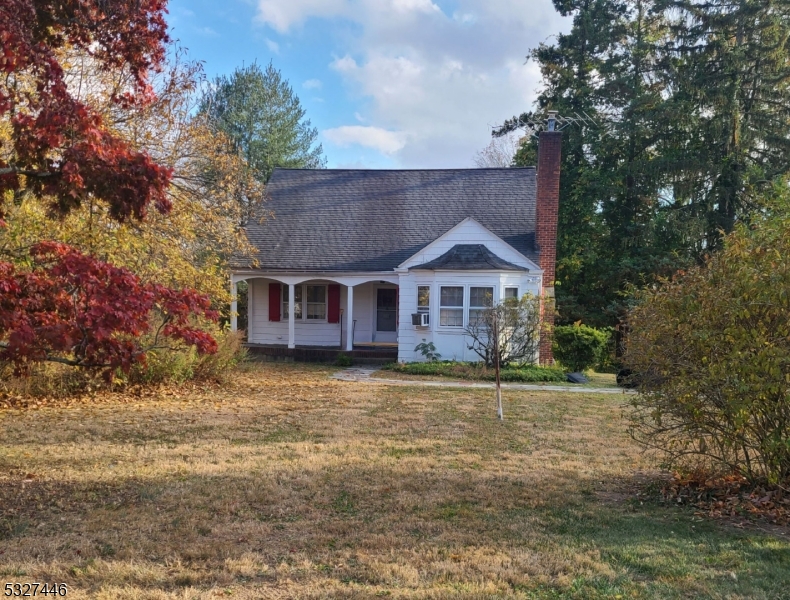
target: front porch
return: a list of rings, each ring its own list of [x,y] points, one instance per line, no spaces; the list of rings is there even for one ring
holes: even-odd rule
[[[237,282],[246,280],[248,285],[247,318],[247,344],[253,353],[285,360],[334,360],[341,351],[360,360],[395,360],[397,356],[398,328],[398,279],[390,274],[359,276],[296,276],[256,273],[257,274],[233,274],[232,291],[235,298]],[[235,302],[232,306],[232,330],[236,327]]]

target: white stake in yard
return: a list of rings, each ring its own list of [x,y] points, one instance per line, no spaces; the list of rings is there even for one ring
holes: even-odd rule
[[[498,419],[502,420],[504,419],[501,392],[500,369],[500,354],[499,347],[500,341],[498,319],[498,312],[494,310],[493,315],[494,322],[493,331],[495,338],[494,348],[495,354],[496,395]]]

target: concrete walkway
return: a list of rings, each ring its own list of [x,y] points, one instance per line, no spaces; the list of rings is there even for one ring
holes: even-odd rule
[[[352,367],[334,374],[331,378],[343,381],[376,384],[435,387],[464,388],[478,388],[491,389],[495,387],[494,382],[489,383],[457,381],[450,380],[446,381],[406,380],[373,377],[371,375],[380,369],[373,367]],[[585,387],[580,385],[574,386],[568,386],[541,384],[502,383],[502,389],[545,391],[617,394],[629,394],[635,392],[621,388],[599,388]]]

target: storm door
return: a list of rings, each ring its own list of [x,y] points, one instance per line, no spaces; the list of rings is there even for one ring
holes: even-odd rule
[[[397,340],[397,288],[377,288],[376,293],[375,328],[375,342],[388,342],[395,343]]]

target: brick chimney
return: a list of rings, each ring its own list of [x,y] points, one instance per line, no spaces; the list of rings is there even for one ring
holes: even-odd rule
[[[561,156],[561,132],[556,131],[556,112],[549,112],[547,130],[539,134],[536,205],[536,223],[535,240],[539,254],[539,265],[543,272],[543,295],[553,303],[556,260],[556,244],[558,217]],[[542,334],[540,344],[540,364],[553,364],[553,357],[550,335]],[[554,322],[554,307],[550,306],[543,314],[544,322],[553,326]]]

